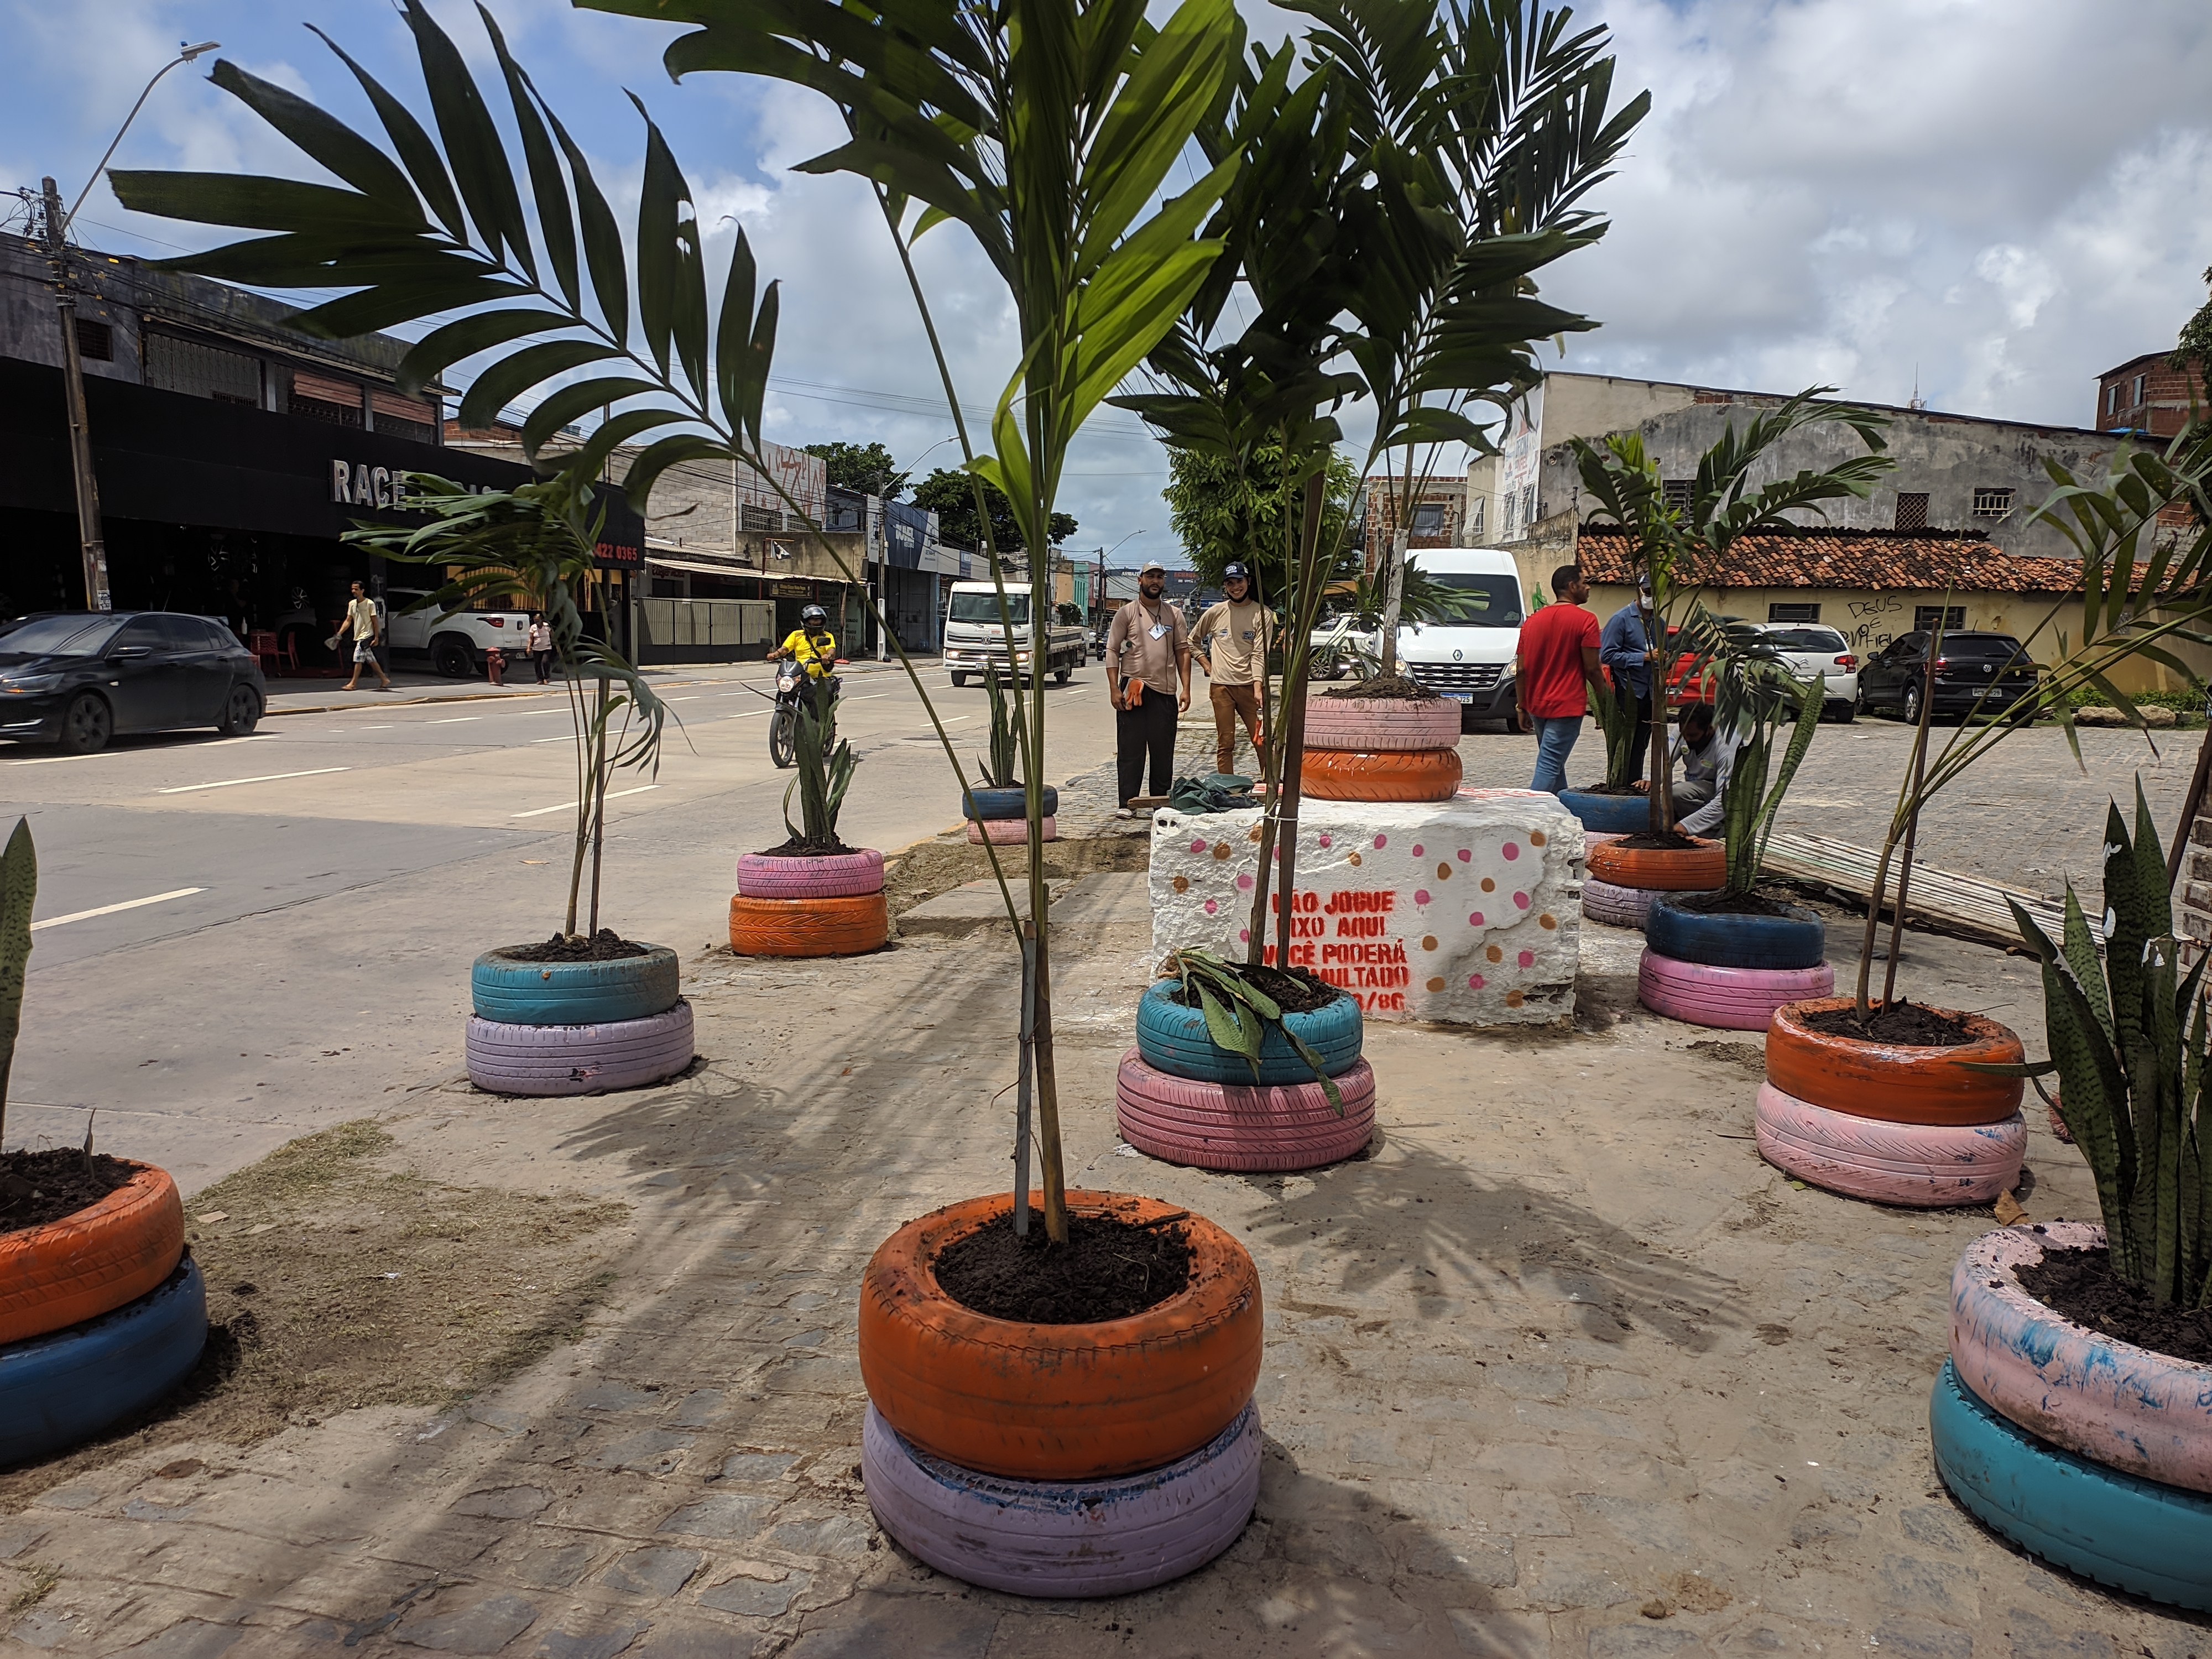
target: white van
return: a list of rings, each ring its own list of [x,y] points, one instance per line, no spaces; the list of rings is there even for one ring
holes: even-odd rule
[[[1526,604],[1515,558],[1502,550],[1481,548],[1416,549],[1410,554],[1418,569],[1437,583],[1457,590],[1470,607],[1462,620],[1400,626],[1396,653],[1404,674],[1461,703],[1462,732],[1478,720],[1512,721],[1517,700],[1513,666]]]

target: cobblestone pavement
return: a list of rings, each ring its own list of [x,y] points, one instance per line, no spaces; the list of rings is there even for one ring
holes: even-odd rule
[[[686,962],[703,1066],[675,1085],[592,1100],[506,1102],[450,1081],[390,1115],[397,1164],[468,1170],[473,1181],[619,1196],[634,1208],[611,1297],[582,1334],[507,1385],[443,1411],[374,1408],[301,1422],[252,1447],[136,1437],[0,1520],[0,1601],[59,1572],[43,1598],[0,1618],[0,1651],[196,1659],[449,1654],[562,1659],[731,1655],[969,1659],[1482,1654],[1502,1659],[1881,1651],[1955,1659],[2179,1657],[2203,1647],[2201,1626],[2040,1568],[1993,1540],[1946,1498],[1929,1468],[1926,1395],[1945,1348],[1949,1267],[1988,1212],[1888,1211],[1796,1188],[1758,1160],[1750,1141],[1756,1046],[1654,1018],[1634,1006],[1635,934],[1587,928],[1577,1030],[1505,1035],[1370,1027],[1379,1133],[1367,1157],[1300,1176],[1219,1176],[1141,1158],[1115,1135],[1111,1081],[1146,976],[1150,928],[1141,874],[1087,877],[1054,911],[1059,1066],[1072,1182],[1155,1195],[1212,1216],[1253,1249],[1267,1297],[1264,1484],[1251,1526],[1221,1561],[1170,1587],[1099,1603],[1036,1602],[966,1589],[919,1565],[876,1529],[856,1477],[863,1395],[854,1354],[855,1287],[868,1253],[896,1224],[945,1200],[1005,1187],[1013,1021],[1009,952],[988,939],[918,942],[843,963]],[[2026,966],[1962,944],[1916,938],[1908,957],[1915,994],[1990,1010],[2040,1047]],[[2036,1215],[2090,1213],[2081,1165],[2032,1123]]]

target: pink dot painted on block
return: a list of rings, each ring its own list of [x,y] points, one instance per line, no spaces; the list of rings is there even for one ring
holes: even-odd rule
[[[1430,902],[1431,895],[1427,890],[1421,889],[1416,890],[1413,896],[1416,904],[1425,906]]]
[[[1250,890],[1255,884],[1253,876],[1240,873],[1237,878],[1237,886],[1243,890]]]
[[[1207,850],[1208,843],[1202,838],[1193,840],[1189,850],[1194,853],[1202,853]]]
[[[1332,846],[1332,837],[1329,834],[1322,833],[1317,837],[1317,844],[1320,848],[1328,849]]]
[[[1373,846],[1379,850],[1387,845],[1387,835],[1378,834],[1373,837]]]
[[[1478,973],[1470,975],[1468,981],[1469,988],[1478,990],[1481,989],[1486,982],[1483,975]]]
[[[1417,842],[1410,849],[1413,857],[1421,857],[1424,854],[1424,846]]]
[[[1249,943],[1250,935],[1249,928],[1240,929],[1238,937],[1240,943]]]
[[[1208,899],[1204,902],[1204,909],[1206,914],[1211,915],[1216,914],[1218,910],[1218,905],[1216,901],[1212,899]]]
[[[1518,844],[1509,841],[1502,846],[1502,855],[1509,861],[1518,859],[1520,849]]]
[[[1528,895],[1524,892],[1517,891],[1513,895],[1516,906],[1523,909],[1528,908],[1530,902]]]
[[[1470,926],[1479,928],[1482,927],[1486,925],[1484,913],[1477,911],[1470,914],[1468,920]]]
[[[1471,850],[1464,848],[1457,850],[1456,856],[1459,861],[1464,863],[1471,861]]]
[[[1518,966],[1524,969],[1533,967],[1534,957],[1533,951],[1524,950],[1519,952],[1516,958]]]

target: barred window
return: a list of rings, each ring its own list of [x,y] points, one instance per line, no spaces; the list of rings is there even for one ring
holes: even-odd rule
[[[146,381],[157,388],[253,407],[262,405],[263,364],[259,358],[203,343],[154,333],[145,338]]]
[[[1894,528],[1899,531],[1911,531],[1926,529],[1929,524],[1929,495],[1925,492],[1900,492],[1897,498],[1894,522]]]
[[[1939,624],[1947,631],[1963,629],[1966,625],[1966,614],[1964,606],[1918,605],[1915,608],[1913,629],[1917,632],[1926,632],[1933,629]]]
[[[295,372],[287,407],[293,416],[338,426],[357,428],[362,425],[361,390],[356,384],[332,377]]]
[[[1972,515],[1978,519],[2002,520],[2012,513],[2017,492],[2013,488],[1976,487],[1972,498]]]
[[[1821,606],[1817,603],[1807,604],[1769,604],[1768,621],[1773,623],[1819,623]]]
[[[75,321],[75,331],[80,357],[85,361],[108,362],[112,360],[112,336],[111,325],[106,322],[78,317]]]
[[[1694,481],[1690,479],[1668,479],[1662,481],[1662,501],[1667,507],[1678,513],[1686,514],[1692,506],[1692,495]]]

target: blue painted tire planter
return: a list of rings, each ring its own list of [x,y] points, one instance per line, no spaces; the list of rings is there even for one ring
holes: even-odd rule
[[[1953,1495],[1984,1523],[2042,1560],[2118,1589],[2189,1610],[2212,1610],[2212,1497],[2129,1476],[2045,1443],[2002,1416],[1967,1389],[1947,1358],[1932,1391],[1929,1416],[1936,1466]]]
[[[1017,1480],[972,1471],[924,1453],[894,1431],[872,1403],[865,1413],[862,1449],[863,1487],[879,1523],[901,1546],[930,1565],[968,1583],[1035,1597],[1091,1598],[1132,1593],[1178,1578],[1210,1561],[1237,1540],[1254,1512],[1259,1493],[1262,1440],[1255,1407],[1248,1402],[1231,1424],[1197,1451],[1156,1470],[1098,1479],[1060,1480]]]
[[[1256,1080],[1245,1057],[1216,1045],[1207,1032],[1202,1009],[1184,1007],[1171,999],[1181,981],[1164,979],[1150,986],[1140,1001],[1136,1024],[1137,1049],[1146,1064],[1170,1075],[1199,1080],[1250,1085]],[[1333,1078],[1352,1068],[1361,1058],[1364,1031],[1357,997],[1340,995],[1321,1009],[1288,1013],[1287,1023],[1321,1059],[1324,1073]],[[1259,1085],[1310,1084],[1314,1073],[1278,1028],[1268,1026],[1261,1046]]]
[[[963,818],[985,822],[1025,818],[1026,815],[1026,796],[1024,789],[981,787],[969,790],[963,793]],[[1057,788],[1048,785],[1042,790],[1042,815],[1048,817],[1057,813]]]
[[[119,1420],[157,1401],[191,1372],[204,1346],[208,1327],[204,1279],[187,1253],[170,1276],[154,1290],[107,1314],[49,1334],[0,1347],[0,1467],[53,1455],[89,1439]]]
[[[1570,790],[1559,792],[1558,800],[1582,823],[1586,830],[1627,835],[1650,829],[1650,807],[1649,796],[1640,793],[1630,795],[1613,795],[1591,792]]]
[[[1817,914],[1802,907],[1787,906],[1788,916],[1705,915],[1684,907],[1683,899],[1702,896],[1663,893],[1655,896],[1645,917],[1644,930],[1651,950],[1675,960],[1725,968],[1769,969],[1816,969],[1825,959],[1825,924]]]
[[[609,961],[539,963],[511,960],[495,950],[476,958],[471,973],[472,1008],[477,1018],[502,1024],[526,1025],[591,1025],[648,1018],[673,1008],[680,995],[678,961],[672,948],[656,945],[644,956]]]

